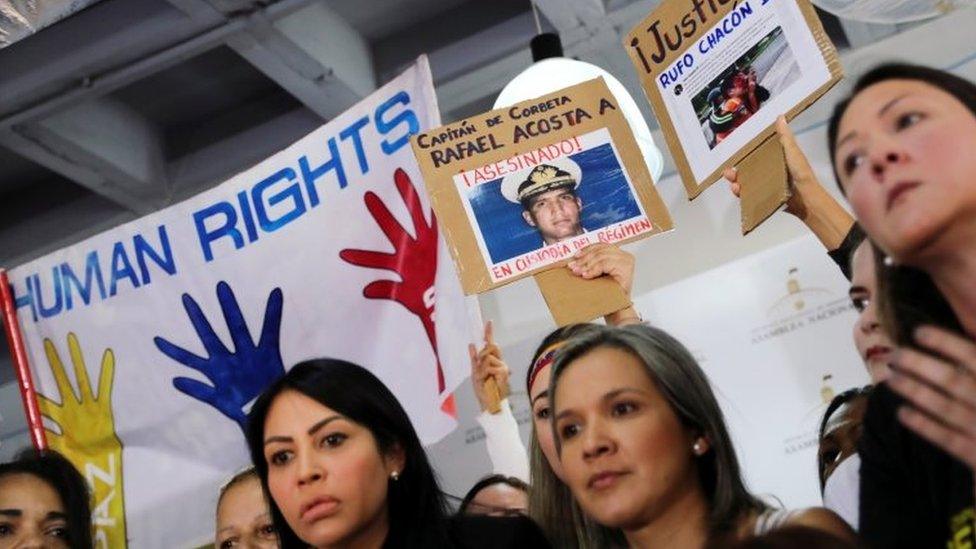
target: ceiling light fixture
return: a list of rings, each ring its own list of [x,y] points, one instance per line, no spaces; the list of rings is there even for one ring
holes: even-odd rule
[[[513,104],[542,96],[564,88],[602,76],[631,128],[653,180],[657,183],[663,170],[663,156],[655,144],[647,123],[634,100],[620,81],[607,71],[595,65],[574,59],[564,57],[559,35],[555,33],[543,33],[536,6],[532,1],[533,12],[538,33],[530,43],[534,63],[517,75],[503,88],[494,104],[495,109],[507,107]]]

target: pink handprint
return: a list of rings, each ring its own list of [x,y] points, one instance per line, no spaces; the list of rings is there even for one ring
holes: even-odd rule
[[[444,374],[437,353],[434,313],[435,308],[434,287],[437,265],[438,237],[435,218],[432,211],[430,223],[426,222],[419,196],[409,177],[403,169],[397,169],[394,175],[395,184],[412,218],[415,236],[404,229],[377,195],[372,192],[365,193],[365,202],[368,210],[395,249],[393,253],[366,250],[348,249],[340,251],[340,258],[349,263],[363,267],[388,270],[399,274],[401,281],[381,280],[372,282],[364,288],[363,295],[371,299],[386,299],[396,301],[420,318],[426,332],[437,362],[438,391],[443,392],[445,388]]]

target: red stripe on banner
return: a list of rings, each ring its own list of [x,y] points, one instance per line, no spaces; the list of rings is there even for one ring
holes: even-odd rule
[[[0,304],[2,304],[2,316],[8,343],[18,381],[19,388],[28,423],[31,440],[35,448],[42,449],[46,448],[47,444],[27,355],[19,325],[13,294],[6,271],[0,268]]]
[[[450,394],[442,403],[441,410],[456,420],[457,420],[457,412],[456,403],[455,399],[454,394]]]

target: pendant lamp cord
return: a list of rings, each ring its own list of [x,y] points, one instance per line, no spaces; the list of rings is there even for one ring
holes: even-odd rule
[[[535,2],[530,0],[530,5],[531,5],[537,30],[537,34],[542,34],[542,32],[540,20],[537,6],[536,6]]]

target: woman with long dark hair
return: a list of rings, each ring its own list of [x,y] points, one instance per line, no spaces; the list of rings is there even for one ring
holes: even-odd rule
[[[976,466],[976,355],[976,284],[976,156],[976,84],[949,73],[927,67],[887,63],[868,72],[856,82],[851,97],[837,105],[827,132],[836,177],[866,233],[875,244],[880,314],[886,330],[900,347],[894,357],[891,378],[870,397],[859,452],[861,460],[860,532],[870,544],[881,546],[927,546],[973,542],[974,487],[972,471]]]
[[[446,503],[419,439],[403,407],[379,379],[360,366],[336,359],[320,359],[299,363],[268,388],[255,403],[249,415],[247,439],[254,466],[269,497],[270,512],[283,548],[312,547],[506,547],[526,543],[544,547],[548,545],[530,520],[522,518],[460,517],[449,519]]]
[[[976,84],[945,71],[914,65],[884,64],[866,73],[857,81],[850,97],[837,105],[828,127],[829,147],[836,177],[864,230],[884,254],[886,267],[879,278],[888,283],[892,275],[915,275],[916,293],[885,300],[886,306],[898,308],[885,317],[892,335],[900,344],[913,344],[913,330],[923,323],[938,322],[952,329],[961,329],[971,336],[976,335],[976,287],[971,283],[976,275],[976,263],[967,259],[976,255],[976,223],[972,214],[976,209],[976,157],[969,153],[976,147]],[[928,290],[922,292],[921,284],[932,285],[945,300],[934,299]]]
[[[883,333],[901,348],[889,357],[894,375],[871,394],[858,455],[862,457],[860,534],[877,546],[930,546],[965,539],[976,542],[971,523],[974,507],[972,470],[976,468],[976,336],[976,221],[976,155],[976,85],[964,78],[930,67],[894,63],[877,66],[857,80],[849,97],[837,106],[828,128],[829,148],[838,184],[855,211],[860,226],[875,245],[873,266],[877,272],[876,304]],[[778,127],[800,207],[791,207],[830,249],[844,249],[856,234],[839,205],[824,191],[781,119]],[[736,187],[734,171],[728,177]]]
[[[53,549],[91,549],[93,545],[93,536],[90,505],[90,494],[85,480],[69,461],[56,451],[30,449],[22,452],[11,462],[0,464],[0,547],[43,547]]]

